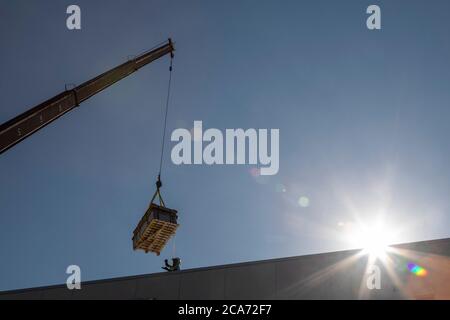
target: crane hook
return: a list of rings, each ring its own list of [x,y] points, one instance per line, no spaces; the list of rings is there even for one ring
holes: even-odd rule
[[[155,198],[158,197],[159,199],[160,206],[165,207],[165,204],[160,192],[160,188],[162,187],[162,184],[159,173],[158,176],[156,183],[156,190],[154,194],[150,203],[150,205],[154,203]]]

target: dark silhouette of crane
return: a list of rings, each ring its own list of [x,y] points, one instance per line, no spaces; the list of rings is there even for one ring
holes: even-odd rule
[[[34,107],[27,111],[4,123],[0,127],[0,154],[1,154],[31,135],[73,109],[86,100],[110,86],[133,73],[148,64],[168,54],[173,58],[174,46],[170,38],[166,43],[152,50],[146,52],[104,73],[97,76],[70,90],[66,90],[52,98]]]

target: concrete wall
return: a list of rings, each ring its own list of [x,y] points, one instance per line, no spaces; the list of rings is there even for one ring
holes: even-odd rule
[[[21,290],[0,293],[0,299],[156,299],[450,299],[450,238],[395,246],[383,261],[370,261],[380,267],[381,275],[381,289],[368,290],[367,284],[369,256],[357,250],[328,253],[204,268],[194,269],[171,273],[163,273],[105,280],[82,283],[82,290],[68,290],[65,285]],[[417,277],[408,270],[406,265],[411,262],[418,264],[428,269],[426,277]]]

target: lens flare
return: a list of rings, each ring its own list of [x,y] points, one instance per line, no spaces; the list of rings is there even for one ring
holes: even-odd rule
[[[309,206],[310,204],[310,200],[309,198],[305,196],[301,196],[298,201],[298,203],[301,207],[305,208]]]
[[[425,277],[427,274],[428,273],[426,269],[420,266],[413,263],[408,263],[408,268],[410,272],[417,276],[421,277]]]

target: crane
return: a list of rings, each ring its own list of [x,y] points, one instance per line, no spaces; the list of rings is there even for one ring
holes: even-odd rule
[[[175,49],[170,37],[165,44],[139,55],[134,58],[87,81],[71,90],[66,90],[59,94],[8,121],[0,126],[0,154],[1,154],[31,135],[73,109],[91,97],[150,63],[168,54],[173,58]],[[160,193],[161,183],[159,173],[156,185],[157,189],[145,214],[140,221],[133,234],[133,249],[140,249],[146,252],[153,252],[159,255],[163,248],[179,226],[177,222],[177,211],[166,207]],[[170,76],[169,83],[161,156],[160,174],[163,156],[164,143],[170,87]],[[174,271],[179,269],[180,259],[176,258],[173,265],[166,264],[166,270]],[[159,197],[160,205],[154,203],[155,197]],[[169,68],[172,72],[172,60]]]
[[[175,49],[172,40],[169,38],[167,42],[160,46],[154,49],[139,55],[132,59],[89,80],[70,90],[66,90],[6,122],[0,126],[0,155],[23,140],[68,112],[72,110],[86,100],[110,86],[133,73],[148,64],[168,54],[173,58]]]

